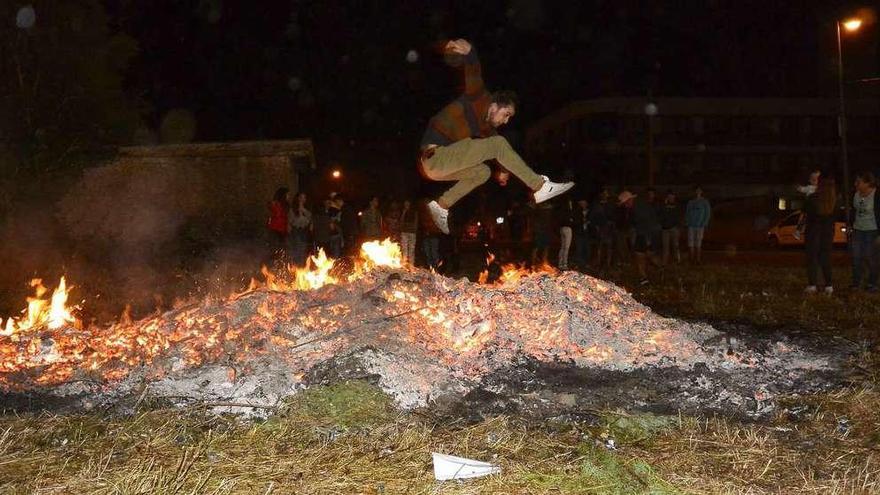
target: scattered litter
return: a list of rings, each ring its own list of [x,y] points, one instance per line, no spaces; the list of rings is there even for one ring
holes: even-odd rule
[[[791,421],[802,421],[809,412],[810,408],[808,405],[800,405],[785,409]]]
[[[448,455],[432,452],[435,479],[440,481],[473,478],[496,474],[501,472],[501,468],[486,462]]]

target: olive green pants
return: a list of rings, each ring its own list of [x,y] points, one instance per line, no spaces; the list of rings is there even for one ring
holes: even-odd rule
[[[513,149],[505,138],[498,135],[486,138],[467,138],[446,146],[435,148],[432,156],[422,160],[423,173],[430,179],[437,181],[457,181],[455,185],[443,194],[438,200],[441,205],[448,208],[474,189],[488,180],[492,171],[484,162],[495,159],[508,171],[523,181],[525,185],[533,190],[538,190],[545,180],[533,171]]]

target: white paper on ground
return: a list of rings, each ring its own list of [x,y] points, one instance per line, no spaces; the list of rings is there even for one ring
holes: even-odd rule
[[[462,479],[479,477],[497,473],[501,471],[500,467],[485,462],[432,452],[435,480],[445,480]]]

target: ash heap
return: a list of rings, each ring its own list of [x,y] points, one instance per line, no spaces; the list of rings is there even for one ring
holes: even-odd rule
[[[110,326],[83,327],[67,304],[67,290],[63,279],[49,300],[40,281],[33,281],[36,291],[22,317],[8,319],[0,329],[0,397],[62,400],[66,406],[86,409],[154,397],[178,404],[205,403],[220,412],[252,413],[267,410],[310,384],[350,378],[369,379],[393,396],[402,409],[455,405],[490,413],[529,409],[546,414],[588,406],[619,406],[649,409],[726,410],[760,417],[774,410],[776,394],[807,393],[832,386],[846,356],[839,352],[813,350],[790,339],[735,337],[707,325],[658,316],[615,284],[575,272],[527,271],[509,266],[494,284],[456,280],[403,264],[396,244],[386,241],[363,244],[360,261],[345,276],[321,253],[304,268],[292,267],[281,277],[264,270],[266,281],[225,299],[210,299],[138,321],[124,319]]]

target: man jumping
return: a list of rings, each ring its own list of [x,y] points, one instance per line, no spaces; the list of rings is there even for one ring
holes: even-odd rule
[[[420,165],[424,176],[435,181],[457,181],[455,185],[443,194],[439,199],[428,204],[429,211],[436,225],[443,233],[448,234],[448,210],[460,199],[490,178],[491,170],[484,162],[495,159],[505,170],[499,175],[499,182],[503,185],[506,181],[508,171],[524,182],[534,193],[535,202],[540,203],[564,193],[574,186],[574,182],[560,183],[551,182],[546,176],[536,174],[513,149],[505,138],[497,134],[496,129],[505,124],[514,116],[517,102],[515,93],[508,91],[501,91],[489,94],[482,79],[480,64],[474,49],[468,41],[459,39],[447,42],[444,46],[444,51],[447,55],[464,57],[464,94],[446,106],[430,120],[421,142]]]

